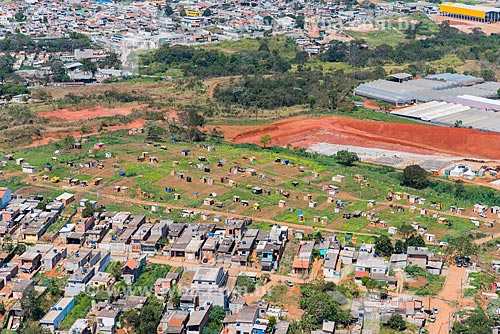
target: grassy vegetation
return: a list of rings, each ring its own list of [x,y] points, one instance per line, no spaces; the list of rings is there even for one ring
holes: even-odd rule
[[[63,320],[60,325],[64,330],[70,329],[73,324],[77,319],[82,318],[86,318],[88,312],[92,305],[92,297],[83,294],[75,297],[75,305],[74,307]]]
[[[283,284],[282,284],[271,287],[268,291],[262,298],[273,305],[277,305],[283,307],[291,305],[296,305],[300,298],[298,295],[296,295],[290,291],[290,288]]]
[[[427,123],[420,122],[405,118],[398,117],[386,112],[380,111],[375,111],[370,109],[362,108],[357,108],[356,110],[352,111],[339,112],[335,113],[335,115],[352,118],[365,120],[396,123],[409,124],[419,124],[430,125]]]
[[[495,282],[495,278],[494,276],[487,273],[481,272],[473,272],[468,275],[468,276],[470,280],[469,284],[472,287],[465,290],[465,294],[468,296],[473,296],[478,292],[482,290],[487,290],[489,289],[491,284]]]
[[[172,268],[168,265],[147,263],[143,269],[141,274],[137,280],[137,281],[132,284],[132,288],[138,288],[136,287],[146,288],[153,287],[155,282],[159,278],[164,278],[170,270]]]
[[[279,265],[279,273],[283,275],[288,275],[291,271],[294,257],[297,252],[300,245],[298,241],[294,240],[291,241],[287,243]]]
[[[237,41],[222,41],[218,43],[214,44],[207,44],[202,47],[209,50],[216,50],[221,51],[228,54],[233,54],[250,50],[258,50],[261,40],[257,39],[244,39]],[[270,51],[272,52],[276,51],[281,55],[287,58],[292,58],[295,56],[296,46],[292,43],[283,35],[279,35],[269,38],[267,41]]]
[[[145,214],[152,218],[194,222],[200,220],[200,214],[190,218],[182,217],[182,208],[173,208],[169,214],[164,212],[165,207],[174,206],[194,208],[201,212],[205,209],[220,212],[222,216],[230,212],[254,217],[254,226],[264,229],[270,229],[270,223],[261,223],[258,218],[265,218],[277,221],[321,228],[330,228],[348,232],[362,232],[377,235],[386,234],[387,230],[379,226],[369,226],[369,221],[364,218],[344,220],[342,214],[333,212],[334,204],[327,203],[327,196],[320,186],[331,182],[332,175],[345,175],[345,182],[339,184],[340,192],[336,197],[343,200],[346,212],[369,210],[366,202],[370,199],[378,201],[376,216],[396,228],[405,222],[418,222],[439,238],[444,238],[476,229],[474,225],[464,218],[447,215],[445,211],[452,205],[469,208],[476,203],[494,199],[497,194],[494,190],[466,185],[467,196],[459,199],[454,196],[454,186],[452,182],[433,180],[440,185],[422,190],[417,190],[399,186],[401,172],[391,167],[361,163],[348,167],[337,164],[332,157],[279,148],[263,149],[254,145],[217,144],[216,152],[209,152],[190,143],[179,142],[175,143],[165,142],[166,150],[153,145],[145,145],[143,136],[128,136],[120,132],[112,135],[90,137],[81,150],[64,150],[50,173],[40,172],[38,176],[44,175],[64,177],[73,177],[91,180],[99,176],[104,178],[103,186],[63,188],[63,184],[37,181],[35,187],[27,188],[32,193],[40,193],[52,198],[64,191],[77,192],[90,199],[97,200],[110,211],[125,210],[135,214]],[[387,206],[385,198],[389,189],[396,191],[407,192],[427,199],[427,204],[418,206],[433,210],[430,206],[431,201],[443,203],[445,209],[440,215],[450,219],[451,225],[443,224],[431,216],[421,216],[419,212],[396,212]],[[15,157],[24,157],[30,163],[36,166],[44,165],[53,154],[56,144],[15,151]],[[238,181],[240,187],[232,187],[225,183],[218,182],[220,178],[226,176],[233,161],[254,169],[267,176],[263,179],[239,175],[230,176]],[[113,152],[115,169],[110,161],[105,161],[105,170],[69,167],[64,163],[71,160],[77,165],[96,158],[103,159],[105,151]],[[158,157],[159,164],[137,163],[136,159],[144,150]],[[276,205],[283,197],[275,192],[280,189],[292,191],[292,195],[287,201],[287,207],[279,210]],[[204,206],[202,200],[212,192],[216,193],[216,201],[224,203],[222,208]],[[276,157],[289,160],[304,167],[307,171],[302,173],[295,167],[274,163]],[[196,167],[197,157],[203,155],[209,160],[203,163],[213,169],[209,174]],[[89,158],[88,150],[97,141],[106,143],[106,150],[94,151],[95,158]],[[192,183],[181,181],[170,175],[173,170],[192,176]],[[270,195],[252,194],[250,187],[257,185],[270,189]],[[128,193],[116,195],[111,190],[115,184],[126,185],[130,189]],[[16,177],[17,189],[28,183],[33,184],[30,177],[24,175]],[[200,184],[201,177],[212,177],[217,181],[212,189]],[[135,192],[138,188],[155,195],[152,199],[142,198]],[[314,216],[328,217],[328,226],[312,222]],[[248,208],[232,201],[235,195],[250,202]],[[308,192],[317,205],[314,209],[302,197]],[[364,176],[369,186],[359,184],[354,177],[357,173]],[[20,167],[9,163],[7,173],[20,173]],[[183,149],[191,149],[191,155],[184,157],[179,154]],[[305,221],[299,223],[297,210],[302,210]],[[150,211],[153,204],[160,204],[160,209],[155,212]],[[382,113],[361,111],[367,114],[386,117]],[[181,200],[174,201],[173,192],[181,194]],[[216,164],[220,159],[224,159],[224,167],[217,167]],[[167,187],[173,187],[176,191],[169,193],[165,192]],[[260,210],[252,209],[254,203],[260,203]],[[294,188],[291,181],[298,181],[301,186]],[[118,196],[121,200],[109,199],[108,195]],[[119,176],[117,171],[125,171],[126,177]],[[407,204],[407,199],[393,203]],[[256,157],[254,162],[242,158]],[[194,191],[201,191],[200,195],[194,197]],[[174,160],[180,163],[176,166],[171,165]],[[320,173],[318,177],[313,177],[313,172]]]
[[[412,287],[408,289],[413,292],[417,295],[423,296],[428,295],[437,295],[441,290],[444,285],[445,277],[438,275],[429,274],[423,269],[416,266],[409,266],[405,268],[405,272],[411,277],[416,278],[422,278],[425,282],[424,286]]]
[[[359,40],[364,40],[368,45],[373,46],[378,46],[384,44],[395,46],[399,43],[405,40],[405,36],[404,32],[399,30],[395,26],[390,29],[385,29],[366,32],[357,31],[351,30],[345,30],[346,33],[352,37]]]

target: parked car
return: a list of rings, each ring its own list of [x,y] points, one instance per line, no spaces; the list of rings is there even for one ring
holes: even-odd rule
[[[291,281],[287,280],[286,281],[285,279],[284,284],[290,287],[293,287],[293,283]]]
[[[429,320],[432,324],[433,323],[436,321],[436,317],[435,316],[431,316]]]
[[[436,307],[433,308],[433,313],[436,314],[440,313],[439,312],[438,308]]]

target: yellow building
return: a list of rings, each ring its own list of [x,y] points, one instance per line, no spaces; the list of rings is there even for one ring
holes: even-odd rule
[[[201,15],[201,14],[200,10],[196,9],[197,10],[193,10],[185,9],[186,16],[191,17],[200,17]]]
[[[491,22],[491,23],[500,21],[500,8],[495,7],[470,5],[458,3],[444,3],[439,5],[440,7],[440,15],[452,17],[458,19],[462,19],[475,21],[480,22]]]

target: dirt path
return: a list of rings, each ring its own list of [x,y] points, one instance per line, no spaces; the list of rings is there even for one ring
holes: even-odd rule
[[[490,236],[489,236],[482,238],[474,240],[474,243],[478,245],[480,245],[488,242],[495,239],[500,238],[500,232],[493,234]]]
[[[438,334],[448,334],[449,323],[451,323],[453,316],[461,302],[463,297],[462,290],[462,285],[465,281],[466,277],[466,269],[457,267],[452,265],[441,274],[446,277],[446,279],[442,291],[436,296],[430,298],[430,308],[438,307],[439,313],[436,317],[436,322],[429,324],[429,333]],[[424,298],[424,302],[425,308],[429,308],[428,299]]]

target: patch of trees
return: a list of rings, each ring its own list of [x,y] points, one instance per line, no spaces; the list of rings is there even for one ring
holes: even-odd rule
[[[163,310],[163,306],[158,299],[154,298],[149,298],[147,301],[145,306],[140,310],[134,309],[124,312],[121,318],[125,325],[132,328],[134,333],[139,334],[147,334],[156,333],[159,324]]]
[[[256,287],[256,283],[253,278],[245,275],[239,275],[236,281],[236,288],[242,292],[243,294],[248,293],[252,293],[255,291]]]
[[[265,78],[261,76],[255,76],[249,77],[243,80],[240,85],[224,89],[217,87],[214,95],[220,102],[232,104],[238,104],[247,107],[255,107],[263,109],[273,109],[298,105],[315,105],[315,97],[310,93],[313,88],[312,83],[302,79],[291,73],[286,75],[278,76],[271,78]]]
[[[119,102],[119,103],[142,102],[151,102],[151,98],[147,96],[133,92],[129,93],[125,92],[121,92],[114,90],[110,90],[100,94],[90,94],[78,95],[70,93],[61,98],[54,101],[58,108],[62,108],[68,106],[76,105],[82,103],[90,101],[97,101],[110,103],[114,103]]]
[[[386,326],[394,330],[399,331],[404,331],[406,328],[406,323],[404,319],[401,314],[395,313],[391,315],[391,316],[387,322]]]
[[[500,192],[489,187],[470,185],[466,185],[462,182],[455,182],[453,183],[449,182],[438,181],[434,182],[430,182],[429,187],[435,191],[439,194],[444,194],[448,195],[451,194],[458,200],[466,200],[471,202],[482,203],[492,206],[500,204]]]
[[[453,324],[451,331],[452,334],[466,334],[470,333],[479,334],[488,334],[492,333],[492,329],[494,325],[493,320],[487,316],[485,312],[480,308],[478,308],[465,320]]]
[[[344,165],[345,166],[350,166],[354,165],[354,163],[360,160],[358,156],[355,152],[351,152],[347,150],[339,150],[334,156],[334,160],[340,164]]]
[[[143,74],[151,75],[165,72],[169,69],[182,69],[187,76],[207,77],[218,76],[280,73],[288,71],[291,67],[290,62],[285,58],[274,52],[267,50],[248,50],[229,55],[216,50],[208,50],[195,48],[184,46],[174,46],[164,45],[156,50],[144,55],[140,57],[141,70]]]
[[[27,87],[23,85],[12,83],[5,83],[0,86],[0,96],[6,96],[10,97],[22,94],[29,94],[30,92]]]
[[[422,189],[426,188],[429,184],[428,175],[427,171],[426,171],[418,165],[409,165],[403,170],[402,181],[402,185],[417,189]]]
[[[209,315],[207,326],[203,328],[202,334],[219,334],[220,331],[222,326],[222,322],[226,314],[224,308],[218,305],[213,305]]]
[[[299,304],[301,309],[305,311],[300,322],[294,323],[291,329],[291,333],[309,332],[321,328],[324,320],[334,321],[338,324],[346,326],[351,323],[352,317],[348,311],[341,308],[342,304],[347,302],[346,298],[339,292],[336,285],[331,282],[319,281],[315,281],[301,286],[301,295]]]
[[[32,125],[38,123],[42,123],[46,121],[39,117],[26,106],[15,106],[7,108],[0,110],[0,131],[8,129],[13,127],[27,125]]]
[[[446,250],[446,254],[449,258],[469,256],[473,256],[479,254],[479,246],[474,243],[469,236],[465,235],[461,235],[451,238],[448,242],[448,246]]]
[[[347,103],[348,98],[359,80],[363,80],[367,77],[374,78],[373,72],[362,73],[362,79],[356,78],[354,73],[345,73],[339,70],[334,73],[328,74],[317,71],[304,70],[296,73],[286,73],[276,74],[271,77],[255,76],[249,76],[227,86],[218,86],[214,92],[214,96],[219,102],[247,107],[266,109],[274,109],[299,105],[307,105],[311,108],[319,108],[331,110],[335,110]]]
[[[197,109],[192,106],[186,106],[185,109],[178,114],[178,122],[167,124],[163,124],[153,121],[148,121],[144,126],[144,131],[149,139],[156,140],[162,140],[167,137],[175,138],[179,140],[184,140],[194,142],[198,142],[205,139],[205,134],[200,129],[205,125],[205,118],[197,112]]]
[[[375,253],[379,256],[388,257],[394,254],[401,254],[405,251],[410,247],[425,247],[426,245],[424,240],[421,235],[417,234],[415,229],[409,224],[403,223],[398,229],[398,235],[403,239],[397,239],[394,244],[391,239],[387,236],[383,235],[376,240],[375,247]]]
[[[77,33],[70,33],[69,38],[39,39],[35,40],[28,35],[20,34],[7,34],[5,39],[0,40],[0,51],[6,52],[15,51],[15,52],[22,51],[32,52],[45,50],[49,52],[72,52],[76,49],[92,48],[93,46],[88,36]]]
[[[320,57],[323,62],[346,62],[355,67],[371,67],[391,63],[401,64],[417,60],[422,61],[431,61],[439,59],[448,54],[455,54],[462,59],[482,60],[497,64],[500,59],[500,35],[494,34],[487,36],[477,29],[471,34],[464,33],[450,26],[448,22],[443,22],[439,27],[439,31],[432,36],[423,31],[411,29],[408,36],[410,40],[402,42],[393,47],[384,43],[374,48],[369,48],[361,41],[355,41],[346,43],[334,40]],[[422,34],[429,35],[422,39],[415,39],[415,34]]]

